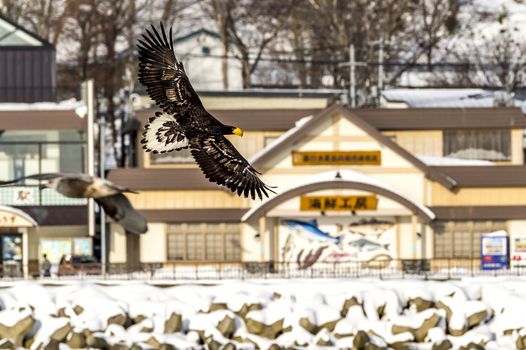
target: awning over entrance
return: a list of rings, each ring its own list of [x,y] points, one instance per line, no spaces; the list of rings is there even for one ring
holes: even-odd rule
[[[258,218],[264,215],[269,211],[278,205],[290,199],[306,193],[320,190],[331,189],[352,189],[366,191],[380,195],[388,198],[399,203],[411,211],[426,223],[433,221],[436,217],[434,213],[427,207],[414,201],[382,181],[355,171],[349,170],[327,172],[314,176],[311,180],[277,195],[262,202],[247,212],[242,218],[243,222]]]
[[[22,210],[7,206],[0,205],[0,227],[33,227],[38,226],[37,222],[29,215]]]

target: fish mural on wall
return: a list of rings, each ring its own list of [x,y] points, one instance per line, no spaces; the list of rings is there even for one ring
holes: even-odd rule
[[[394,226],[394,222],[386,220],[379,220],[375,218],[368,218],[362,219],[356,222],[351,222],[348,226],[349,231],[355,233],[361,234],[365,236],[369,236],[372,235],[376,236],[376,239],[380,239],[384,233]]]
[[[292,219],[282,220],[282,223],[293,229],[303,229],[309,237],[307,238],[321,242],[331,242],[339,244],[339,237],[334,237],[323,231],[319,229],[316,220],[306,221],[294,220]]]
[[[281,221],[282,226],[285,230],[286,238],[282,246],[281,257],[282,261],[296,263],[299,268],[307,268],[317,263],[362,262],[362,266],[371,268],[378,267],[385,267],[393,258],[390,248],[390,244],[380,239],[384,233],[394,226],[393,222],[382,220],[371,219],[352,222],[346,227],[339,223],[334,223],[337,233],[333,235],[321,229],[316,220],[308,220],[286,219]]]

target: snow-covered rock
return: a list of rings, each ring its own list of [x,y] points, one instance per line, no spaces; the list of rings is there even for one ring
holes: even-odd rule
[[[136,281],[69,282],[48,287],[35,282],[5,282],[0,293],[0,348],[63,349],[75,348],[126,349],[271,349],[306,347],[314,349],[363,348],[385,349],[389,348],[450,349],[486,348],[493,349],[526,348],[526,278],[479,278],[441,282],[409,280],[396,281],[364,280],[311,280],[219,281],[206,285],[186,284],[160,287]],[[42,298],[33,297],[28,288],[38,291]]]

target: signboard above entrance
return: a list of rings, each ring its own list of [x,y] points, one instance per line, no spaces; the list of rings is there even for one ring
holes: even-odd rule
[[[376,210],[377,208],[378,200],[376,196],[301,196],[300,201],[300,211],[349,211],[372,210]]]
[[[293,165],[372,165],[381,165],[381,151],[325,151],[319,152],[315,151],[311,152],[302,152],[292,151],[292,161]]]
[[[30,222],[26,219],[14,213],[6,211],[0,210],[0,227],[30,227],[35,226]]]

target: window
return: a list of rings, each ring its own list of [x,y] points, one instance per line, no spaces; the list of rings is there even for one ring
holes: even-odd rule
[[[177,260],[182,261],[240,261],[241,257],[240,232],[239,224],[215,224],[173,224],[168,226],[167,246],[168,252],[168,260],[173,261]]]
[[[434,225],[434,258],[471,258],[476,259],[480,258],[481,235],[500,230],[506,230],[506,226],[505,222],[480,221],[459,221],[457,222],[440,222]]]
[[[189,149],[181,149],[183,150],[169,152],[160,154],[149,153],[150,155],[151,164],[185,164],[194,163],[194,160]]]
[[[511,136],[509,130],[499,129],[468,129],[464,130],[444,130],[444,156],[448,157],[466,159],[486,160],[497,161],[506,161],[511,159]]]
[[[206,56],[209,56],[210,54],[210,47],[204,46],[202,48],[202,54]]]

